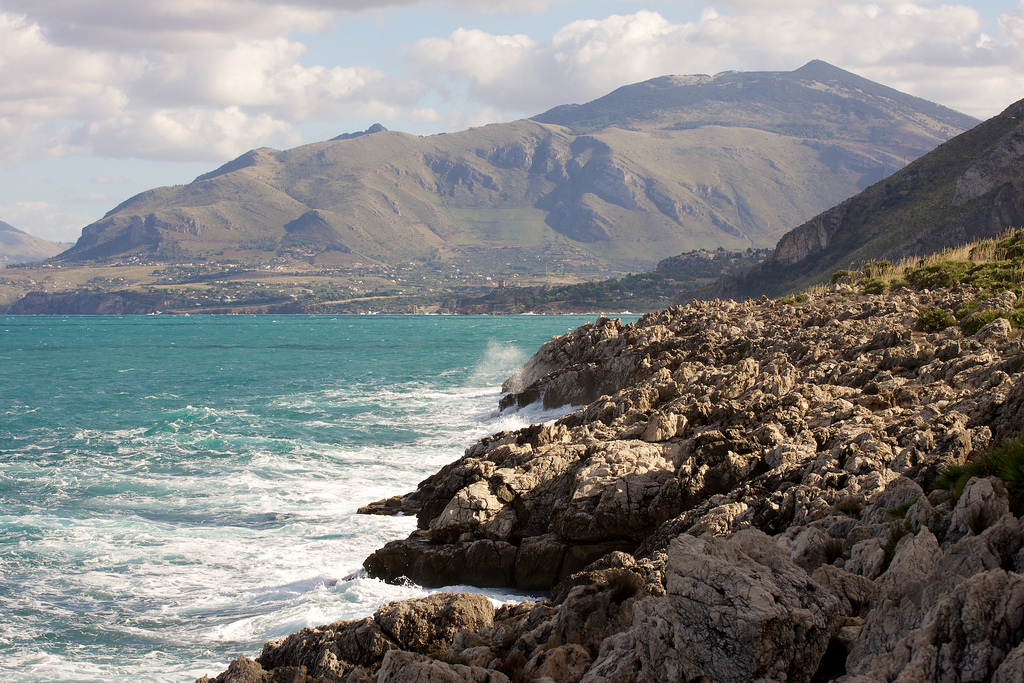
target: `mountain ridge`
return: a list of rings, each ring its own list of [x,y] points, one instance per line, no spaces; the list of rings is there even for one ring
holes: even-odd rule
[[[49,241],[35,236],[18,229],[4,221],[0,221],[0,268],[10,264],[15,264],[40,261],[58,254],[66,249],[68,245]]]
[[[288,150],[254,149],[182,186],[148,190],[122,203],[97,222],[85,227],[77,244],[59,259],[66,263],[137,256],[167,260],[223,254],[249,261],[279,256],[333,264],[439,261],[461,268],[494,272],[504,266],[522,273],[563,272],[585,277],[649,270],[665,256],[703,248],[743,249],[771,246],[785,230],[891,172],[976,121],[929,102],[908,110],[917,100],[824,63],[812,63],[794,72],[729,72],[715,76],[669,76],[622,88],[587,105],[570,105],[527,119],[454,133],[420,137],[376,127]],[[596,127],[593,120],[564,118],[620,101],[625,96],[634,108]],[[298,240],[284,228],[306,217],[323,222],[322,239]],[[732,108],[731,119],[720,114],[726,103]]]
[[[894,260],[928,254],[977,240],[994,237],[1024,222],[1024,179],[1018,169],[1024,153],[1024,99],[1008,106],[1003,112],[954,138],[889,177],[788,232],[778,241],[773,256],[748,272],[724,277],[709,292],[712,297],[774,296],[798,290],[828,279],[834,271],[857,267],[873,260]]]

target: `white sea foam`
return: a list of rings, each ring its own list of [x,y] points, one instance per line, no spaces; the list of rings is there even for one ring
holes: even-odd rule
[[[486,434],[558,418],[565,410],[545,411],[539,405],[498,413],[499,383],[563,322],[533,319],[527,324],[547,327],[530,342],[488,341],[489,331],[507,320],[430,319],[431,331],[459,325],[458,348],[412,349],[421,356],[390,374],[391,350],[359,356],[378,339],[427,338],[415,320],[370,319],[243,321],[245,327],[233,332],[234,320],[108,320],[93,331],[83,353],[97,352],[85,362],[67,353],[68,363],[98,370],[60,389],[61,399],[11,380],[12,364],[0,368],[0,384],[25,393],[0,398],[10,434],[0,451],[0,626],[0,679],[15,681],[181,681],[220,671],[238,654],[256,655],[263,642],[306,626],[368,616],[383,602],[428,594],[417,586],[393,586],[368,578],[348,579],[371,551],[414,530],[415,518],[355,515],[366,502],[405,493]],[[497,602],[521,597],[510,591],[484,591]],[[351,334],[350,351],[335,351],[335,337]],[[271,368],[279,382],[263,381],[252,367]],[[39,365],[36,374],[77,371]],[[285,354],[266,356],[276,343],[289,345]],[[40,362],[28,352],[17,363]],[[221,343],[208,336],[235,334]],[[296,359],[290,370],[276,365]],[[473,345],[462,338],[476,333]]]

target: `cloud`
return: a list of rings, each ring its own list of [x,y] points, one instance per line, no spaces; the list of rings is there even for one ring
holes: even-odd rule
[[[130,0],[4,0],[0,16],[0,162],[84,154],[153,159],[222,161],[257,145],[289,146],[301,140],[296,131],[309,121],[342,124],[345,120],[444,125],[447,129],[534,114],[562,103],[587,101],[626,84],[666,74],[713,73],[728,69],[791,70],[816,57],[891,86],[979,116],[991,115],[1020,95],[1024,81],[1024,8],[1001,15],[999,36],[986,36],[978,13],[968,6],[884,2],[843,4],[813,0],[721,0],[693,21],[673,22],[650,10],[568,23],[546,38],[522,33],[503,35],[463,27],[444,37],[427,37],[412,45],[407,55],[418,80],[368,64],[309,64],[309,51],[295,34],[328,31],[356,13],[421,4],[482,12],[534,12],[563,0]]]
[[[218,109],[184,108],[151,111],[140,117],[125,115],[90,124],[75,131],[70,140],[90,147],[95,154],[108,157],[120,157],[130,155],[137,158],[179,161],[203,160],[214,161],[231,158],[252,147],[268,144],[283,147],[290,147],[300,143],[301,139],[289,123],[274,118],[267,114],[250,115],[237,106]]]
[[[562,0],[409,0],[46,0],[3,0],[6,11],[26,16],[43,27],[50,39],[62,45],[85,47],[102,45],[113,51],[184,49],[217,49],[229,45],[234,37],[269,38],[286,35],[297,30],[309,33],[326,30],[335,26],[335,16],[357,14],[372,10],[385,10],[415,5],[452,5],[484,13],[509,12],[518,13],[535,12]]]
[[[344,119],[349,116],[375,116],[394,120],[403,107],[416,103],[421,91],[415,82],[390,76],[373,67],[305,66],[298,61],[307,49],[302,44],[280,37],[245,39],[235,37],[230,45],[170,51],[115,52],[56,44],[39,24],[26,17],[0,12],[0,161],[94,153],[107,156],[158,159],[224,160],[255,146],[270,144],[296,144],[301,141],[291,127],[304,121]]]
[[[90,48],[101,45],[108,51],[151,51],[173,49],[215,49],[230,46],[234,35],[254,38],[284,35],[294,30],[315,31],[330,27],[334,21],[328,3],[308,2],[266,2],[257,0],[97,0],[5,0],[6,11],[27,17],[45,32],[49,40],[59,45]],[[339,6],[368,4],[340,2]]]
[[[455,93],[461,87],[479,102],[514,114],[535,113],[559,103],[588,101],[622,85],[666,74],[714,73],[725,70],[792,70],[816,57],[900,89],[982,117],[992,115],[1020,95],[1024,58],[1024,8],[1001,16],[1009,41],[999,41],[983,33],[981,18],[975,9],[960,5],[925,6],[907,3],[847,4],[779,0],[773,3],[732,2],[733,12],[706,10],[699,20],[674,24],[653,10],[570,23],[542,43],[520,35],[495,35],[461,28],[445,38],[428,38],[417,43],[409,53],[426,77]]]
[[[31,202],[16,202],[0,204],[0,214],[4,221],[20,230],[41,238],[53,241],[68,241],[70,235],[76,235],[82,227],[93,220],[87,216],[70,212],[50,202],[35,201]]]

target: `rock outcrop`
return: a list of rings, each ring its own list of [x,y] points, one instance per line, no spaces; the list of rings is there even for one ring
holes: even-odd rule
[[[834,272],[871,261],[906,259],[1002,235],[1009,226],[1019,225],[1024,217],[1024,180],[1019,171],[1024,145],[1024,101],[1016,102],[997,116],[952,139],[897,172],[784,234],[777,243],[772,257],[744,273],[724,276],[712,287],[712,297],[775,296],[788,293],[828,279]]]
[[[555,422],[486,437],[403,499],[378,507],[418,513],[418,531],[375,552],[364,564],[371,576],[436,585],[460,583],[551,590],[551,599],[475,611],[395,603],[368,620],[309,629],[267,646],[257,663],[264,676],[289,676],[301,666],[309,680],[392,680],[400,669],[407,680],[632,681],[696,680],[735,681],[1021,680],[1024,641],[1024,531],[1003,481],[976,476],[957,495],[932,488],[942,470],[1019,433],[1024,423],[1024,359],[1019,334],[1000,318],[967,337],[956,326],[930,335],[913,330],[921,310],[956,310],[978,293],[965,288],[858,297],[838,284],[831,292],[796,304],[769,301],[699,302],[646,316],[632,326],[605,319],[547,343],[507,385],[510,406],[536,401],[581,405]],[[423,623],[403,631],[387,625],[396,609]]]

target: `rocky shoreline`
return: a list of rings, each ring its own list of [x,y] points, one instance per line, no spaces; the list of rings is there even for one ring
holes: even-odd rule
[[[459,583],[551,591],[551,599],[493,608],[483,596],[442,594],[383,606],[373,617],[307,629],[267,644],[257,660],[240,658],[214,680],[220,683],[258,681],[609,681],[1023,681],[1024,673],[1024,532],[1008,487],[996,477],[973,477],[959,493],[934,488],[944,470],[1021,433],[1024,422],[1024,356],[1019,332],[999,317],[968,337],[957,325],[932,333],[915,330],[928,310],[959,311],[979,293],[970,287],[864,296],[843,283],[802,301],[697,302],[646,316],[631,326],[604,318],[547,343],[505,386],[503,405],[581,406],[555,423],[489,436],[404,497],[373,503],[363,511],[416,513],[419,530],[374,552],[364,565],[371,576],[437,586]],[[969,314],[1015,310],[1016,295],[1004,291]]]

